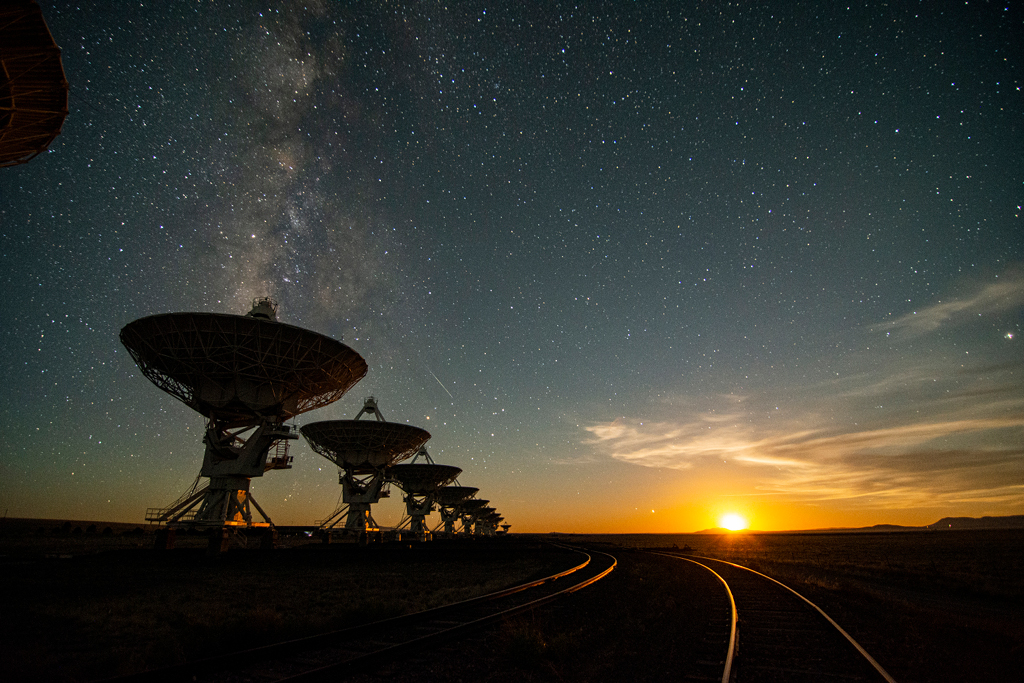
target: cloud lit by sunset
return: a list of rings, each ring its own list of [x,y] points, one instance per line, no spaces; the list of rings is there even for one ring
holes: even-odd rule
[[[956,350],[958,342],[979,337],[988,345],[1003,341],[995,334],[972,330],[975,318],[1018,307],[1024,295],[1024,279],[1010,278],[951,303],[937,303],[889,324],[844,331],[843,347],[855,349],[818,364],[813,380],[794,384],[785,368],[744,383],[743,390],[709,397],[683,394],[667,395],[649,406],[646,417],[633,416],[587,426],[588,445],[614,459],[634,465],[687,471],[698,478],[716,463],[733,465],[746,498],[819,504],[828,502],[852,509],[890,510],[896,520],[900,510],[937,509],[954,504],[979,506],[1009,514],[1024,507],[1022,467],[1024,420],[1024,364],[1019,357],[997,364]],[[905,332],[913,334],[913,341],[894,340]]]

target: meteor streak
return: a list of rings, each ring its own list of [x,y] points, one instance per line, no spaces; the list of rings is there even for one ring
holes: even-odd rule
[[[434,378],[442,388],[448,394],[450,398],[454,399],[453,395],[451,394],[443,384],[432,371],[431,372],[428,367],[428,371]]]

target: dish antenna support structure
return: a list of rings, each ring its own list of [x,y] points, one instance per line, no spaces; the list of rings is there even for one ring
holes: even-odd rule
[[[492,523],[496,514],[496,509],[493,507],[479,507],[472,513],[473,519],[473,535],[478,536],[492,536]]]
[[[399,464],[392,467],[389,472],[390,480],[396,482],[405,494],[406,516],[397,528],[402,529],[408,524],[410,533],[414,539],[422,541],[431,540],[432,534],[425,519],[434,509],[435,497],[438,490],[455,480],[462,471],[459,467],[434,464],[425,447],[421,446],[410,464]],[[416,463],[421,456],[425,459],[425,463]]]
[[[478,529],[482,524],[482,535],[488,536],[492,537],[498,535],[498,525],[505,518],[495,511],[494,511],[483,517],[481,521],[477,523]]]
[[[462,512],[462,504],[476,494],[480,490],[474,487],[452,486],[444,486],[436,491],[434,497],[442,521],[434,528],[434,534],[443,527],[443,533],[448,536],[453,536],[457,534],[456,525],[461,520]]]
[[[483,509],[490,501],[483,499],[469,498],[458,505],[457,509],[462,528],[462,533],[469,535],[475,535],[475,524]]]
[[[305,425],[300,430],[313,450],[337,465],[339,469],[339,481],[343,488],[341,505],[317,525],[323,530],[335,529],[344,519],[343,528],[346,532],[361,536],[381,531],[371,513],[371,505],[385,496],[384,485],[387,481],[387,470],[397,463],[412,457],[431,436],[428,431],[407,424],[387,422],[381,413],[375,398],[371,396],[365,399],[363,407],[354,419],[316,422]],[[375,420],[361,419],[364,415],[373,416]]]
[[[121,330],[120,339],[147,379],[204,416],[207,422],[203,440],[205,451],[202,468],[193,488],[168,508],[148,510],[147,521],[176,526],[221,527],[223,544],[229,527],[272,527],[272,521],[250,492],[250,480],[271,469],[289,469],[292,458],[287,455],[287,443],[298,436],[284,421],[337,400],[366,374],[368,366],[358,353],[335,339],[276,321],[277,303],[265,298],[254,300],[252,310],[245,316],[209,313],[174,313],[151,316],[134,321]],[[265,519],[263,523],[253,522],[252,507]],[[201,477],[210,478],[204,487],[197,486]]]

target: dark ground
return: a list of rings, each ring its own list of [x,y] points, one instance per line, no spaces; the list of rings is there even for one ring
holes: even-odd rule
[[[54,526],[17,529],[8,523],[0,529],[0,667],[6,680],[86,681],[200,657],[213,652],[302,636],[457,600],[576,564],[571,557],[541,543],[544,537],[511,537],[490,543],[364,548],[310,544],[306,538],[285,539],[279,551],[234,550],[212,562],[204,557],[202,539],[180,539],[178,549],[162,555],[151,550],[152,536],[131,535],[132,528],[57,533]],[[699,539],[699,552],[757,566],[813,600],[845,628],[901,683],[1018,680],[1024,661],[1024,618],[1020,566],[1024,536],[1018,531],[956,537],[814,538],[725,540]],[[352,680],[461,681],[665,681],[708,672],[720,657],[718,638],[704,638],[708,630],[721,630],[724,618],[717,580],[692,564],[615,545],[621,538],[580,539],[616,555],[620,564],[607,578],[540,610],[458,636],[450,645],[431,649],[399,667],[381,667]],[[901,548],[897,563],[891,548]]]
[[[719,588],[709,574],[687,562],[622,549],[611,551],[619,558],[619,569],[594,586],[565,598],[555,606],[499,624],[450,646],[422,654],[414,666],[383,667],[373,674],[351,678],[362,683],[392,680],[397,676],[409,683],[443,680],[500,683],[515,681],[675,681],[707,675],[712,668],[699,666],[700,661],[721,660],[721,652],[709,650],[702,635],[722,606],[713,598]],[[986,599],[960,600],[927,594],[896,597],[828,588],[791,579],[786,583],[822,608],[849,633],[900,683],[944,683],[1019,680],[1024,662],[1024,620],[1019,602],[1010,604]]]
[[[722,641],[716,638],[704,640],[709,627],[726,637],[729,613],[716,578],[694,565],[673,559],[627,552],[615,554],[620,563],[610,575],[591,586],[540,609],[464,635],[451,645],[434,649],[400,665],[388,666],[346,679],[362,683],[401,680],[405,683],[438,681],[503,683],[542,681],[680,681],[686,674],[721,675]]]
[[[233,549],[217,558],[206,557],[204,537],[179,536],[176,550],[154,552],[152,534],[86,532],[62,534],[19,533],[9,525],[0,537],[0,681],[87,681],[127,674],[269,643],[320,633],[454,602],[550,574],[578,563],[578,556],[534,541],[522,543],[482,542],[360,546],[353,544],[323,545],[302,537],[282,540],[279,550]]]

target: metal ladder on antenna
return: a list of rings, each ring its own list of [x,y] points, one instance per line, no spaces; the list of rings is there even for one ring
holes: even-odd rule
[[[292,467],[293,457],[288,454],[290,441],[286,439],[280,439],[276,441],[271,454],[268,458],[265,467],[265,471],[281,469],[289,469]]]
[[[147,508],[146,517],[146,521],[150,523],[164,523],[178,510],[187,504],[196,500],[204,493],[209,486],[208,483],[200,488],[199,484],[202,476],[197,476],[189,489],[170,505],[164,508]],[[190,511],[179,517],[177,521],[188,521],[195,517],[195,511]]]

